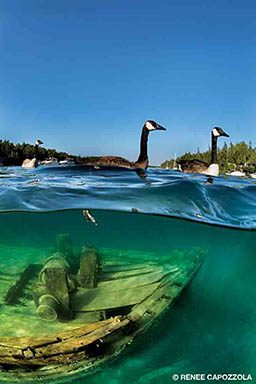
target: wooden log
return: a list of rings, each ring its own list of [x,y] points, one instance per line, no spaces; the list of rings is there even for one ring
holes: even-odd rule
[[[69,295],[68,280],[66,272],[63,268],[46,268],[44,272],[45,285],[46,289],[46,294],[53,296],[60,304],[58,308],[58,318],[65,320],[67,320],[71,318],[70,298]]]
[[[92,288],[96,287],[97,272],[97,268],[99,256],[96,249],[92,248],[82,247],[80,259],[80,268],[78,274],[78,281],[81,286],[85,288]]]
[[[56,268],[62,268],[67,274],[70,268],[70,267],[68,262],[62,254],[58,252],[56,252],[46,260],[44,266],[41,270],[39,274],[39,281],[44,284],[45,284],[44,274],[46,269],[51,268],[49,269]]]
[[[19,303],[19,300],[22,296],[27,283],[38,271],[38,265],[34,264],[29,264],[23,271],[18,278],[15,284],[11,286],[6,295],[4,300],[6,305],[14,305]]]

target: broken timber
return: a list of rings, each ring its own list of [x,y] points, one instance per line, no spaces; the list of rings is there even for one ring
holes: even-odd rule
[[[145,329],[178,297],[200,266],[203,254],[198,251],[196,256],[188,252],[182,257],[170,259],[170,263],[123,263],[112,261],[106,262],[99,276],[97,264],[97,251],[92,248],[83,248],[80,263],[80,269],[77,275],[78,288],[74,290],[69,290],[68,271],[64,268],[43,268],[43,275],[35,290],[37,296],[37,311],[42,311],[43,315],[54,320],[61,311],[68,317],[72,311],[74,319],[96,319],[92,322],[77,327],[74,322],[73,328],[65,331],[65,323],[63,323],[63,331],[58,331],[40,336],[10,337],[0,337],[0,382],[19,382],[52,380],[86,370],[99,364],[116,355],[140,333]]]

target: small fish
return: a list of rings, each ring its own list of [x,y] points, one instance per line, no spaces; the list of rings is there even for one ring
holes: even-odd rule
[[[98,224],[95,218],[88,209],[84,209],[86,210],[83,210],[83,215],[85,219],[88,223],[90,220],[93,224],[97,226]]]

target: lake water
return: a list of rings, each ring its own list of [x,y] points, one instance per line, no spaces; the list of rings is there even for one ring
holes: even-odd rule
[[[203,249],[207,255],[202,266],[189,286],[174,306],[164,313],[151,328],[141,335],[120,355],[114,360],[101,366],[90,375],[80,374],[62,382],[97,384],[105,382],[112,384],[126,384],[134,382],[141,384],[158,384],[172,382],[172,374],[199,373],[228,373],[251,374],[256,381],[255,355],[256,351],[256,290],[255,286],[256,252],[256,184],[252,179],[244,180],[236,178],[218,178],[208,184],[205,177],[186,175],[171,171],[149,170],[146,178],[139,178],[135,173],[128,171],[115,171],[89,170],[82,167],[40,169],[25,171],[18,168],[8,168],[0,173],[1,194],[0,205],[0,229],[1,245],[0,265],[4,268],[36,262],[53,247],[58,233],[69,233],[76,250],[84,244],[102,248],[123,250],[132,255],[143,254],[144,261],[165,261],[173,250]],[[82,213],[82,209],[89,209],[98,225],[86,221]],[[7,336],[11,330],[11,325],[5,329]]]

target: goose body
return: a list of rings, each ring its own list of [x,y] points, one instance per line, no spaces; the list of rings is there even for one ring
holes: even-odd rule
[[[212,135],[211,158],[211,162],[209,163],[197,159],[187,160],[181,160],[178,162],[180,170],[185,173],[196,173],[203,174],[209,176],[218,176],[219,174],[219,167],[217,159],[217,141],[218,137],[222,136],[229,137],[229,135],[223,131],[223,129],[219,127],[214,127],[212,131]]]
[[[210,164],[200,160],[194,159],[192,160],[180,160],[179,164],[180,166],[180,170],[185,173],[199,173],[204,174],[210,176],[218,176],[219,174],[219,165],[217,164]]]
[[[129,168],[133,168],[135,167],[134,163],[122,157],[114,156],[100,156],[92,159],[88,162],[87,162],[83,164],[90,165],[97,167],[112,167]]]
[[[167,130],[153,120],[147,120],[143,126],[141,135],[140,146],[140,153],[137,161],[133,162],[126,159],[122,157],[116,156],[103,156],[95,157],[89,161],[82,164],[96,167],[112,167],[130,169],[145,169],[149,166],[148,151],[148,136],[150,131],[157,130]]]

